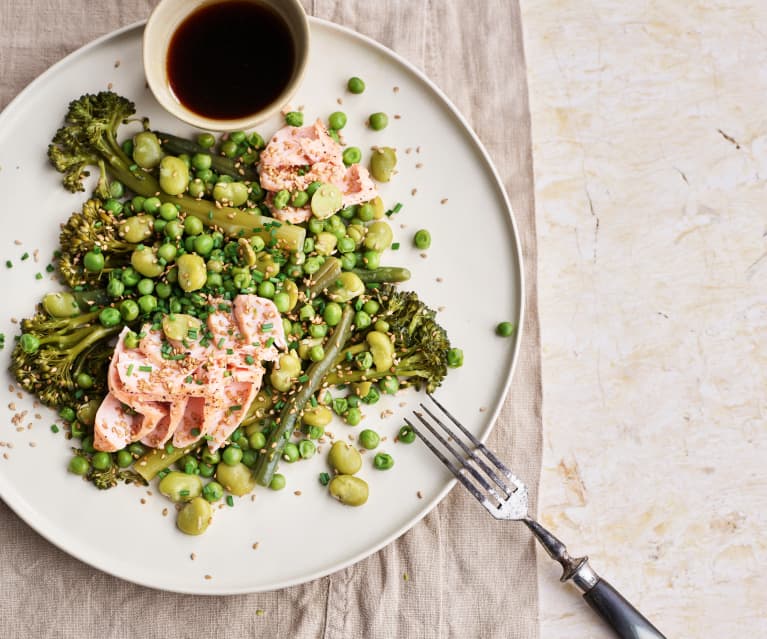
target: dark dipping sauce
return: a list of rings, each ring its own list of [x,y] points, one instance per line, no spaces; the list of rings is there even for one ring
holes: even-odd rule
[[[270,8],[262,4],[245,0],[234,0],[207,5],[192,13],[177,29],[171,38],[167,59],[167,74],[172,92],[182,105],[199,115],[213,119],[236,119],[248,116],[273,103],[287,86],[294,72],[295,54],[290,30],[283,18]]]

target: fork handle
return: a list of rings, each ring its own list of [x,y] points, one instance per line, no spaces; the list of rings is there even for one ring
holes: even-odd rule
[[[619,639],[666,639],[664,635],[656,628],[608,582],[597,575],[590,566],[587,557],[571,557],[562,542],[534,519],[526,518],[524,522],[551,557],[560,563],[563,569],[562,582],[570,580],[583,592],[583,596],[589,605],[610,627]]]

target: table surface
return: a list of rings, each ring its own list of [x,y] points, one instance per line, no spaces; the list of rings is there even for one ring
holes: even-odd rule
[[[530,89],[536,183],[544,404],[544,455],[540,499],[542,519],[577,553],[589,553],[593,564],[670,637],[765,636],[767,576],[757,561],[765,552],[765,393],[767,302],[764,281],[767,276],[767,139],[766,4],[755,0],[727,4],[698,0],[628,3],[621,0],[523,2],[523,23]],[[603,637],[580,598],[557,583],[558,570],[542,556],[539,571],[542,638]]]

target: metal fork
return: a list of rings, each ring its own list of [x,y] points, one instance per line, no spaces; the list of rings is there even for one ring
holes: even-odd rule
[[[424,403],[420,404],[422,411],[413,411],[417,421],[424,426],[454,459],[449,458],[409,420],[404,420],[437,457],[485,508],[496,519],[523,521],[552,558],[559,562],[563,569],[562,582],[572,581],[581,591],[585,600],[610,627],[619,639],[666,639],[661,633],[607,581],[599,577],[590,566],[587,557],[571,557],[564,544],[528,514],[528,491],[526,485],[515,475],[483,444],[450,414],[432,395],[426,394],[444,417],[439,416]],[[470,445],[445,424],[445,417],[454,424]]]

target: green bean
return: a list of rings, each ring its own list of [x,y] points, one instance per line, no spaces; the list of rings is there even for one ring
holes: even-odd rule
[[[347,306],[344,310],[340,321],[330,337],[326,346],[326,356],[324,360],[312,364],[306,372],[307,379],[300,388],[285,404],[280,414],[279,422],[271,433],[266,447],[269,452],[260,456],[254,471],[255,477],[260,484],[265,486],[269,485],[273,477],[287,439],[294,430],[298,414],[302,411],[312,395],[318,390],[328,372],[332,366],[336,357],[350,337],[354,310],[351,306]]]
[[[241,165],[236,167],[237,162],[233,159],[218,155],[209,155],[208,151],[213,144],[206,147],[186,139],[163,132],[155,132],[161,141],[163,147],[168,153],[175,154],[185,153],[190,155],[201,154],[208,155],[211,159],[210,167],[217,173],[230,176],[240,180],[256,181],[259,177],[255,168]]]
[[[356,274],[364,283],[375,282],[379,283],[394,282],[403,282],[410,279],[411,274],[408,269],[401,267],[390,267],[384,266],[372,270],[364,269],[353,269],[352,272]]]
[[[197,442],[189,447],[175,449],[171,452],[161,449],[153,449],[148,452],[139,458],[134,465],[134,468],[141,477],[148,482],[152,480],[158,473],[168,468],[178,460],[200,447],[201,443]]]
[[[329,257],[312,277],[309,284],[307,292],[307,298],[311,299],[315,297],[320,293],[340,275],[342,270],[340,260],[333,257]]]

